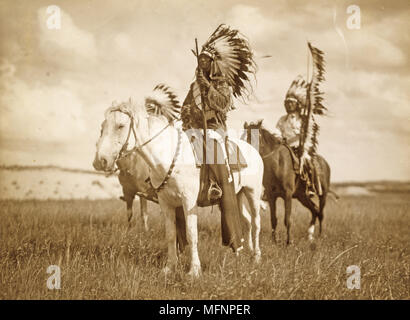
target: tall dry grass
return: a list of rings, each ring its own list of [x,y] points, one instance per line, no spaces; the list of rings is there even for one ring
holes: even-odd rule
[[[283,208],[279,200],[279,242],[275,245],[271,244],[270,233],[269,212],[262,212],[261,250],[263,258],[261,264],[255,266],[249,255],[243,254],[237,258],[226,248],[221,246],[218,210],[199,210],[199,253],[203,270],[202,276],[197,280],[187,279],[188,259],[186,254],[181,256],[179,269],[174,275],[166,278],[161,272],[166,260],[166,250],[163,221],[155,205],[150,206],[150,231],[146,234],[139,225],[138,214],[133,226],[129,230],[126,221],[124,203],[116,200],[96,201],[0,201],[0,299],[410,299],[409,261],[410,225],[410,200],[407,194],[395,195],[381,195],[377,197],[355,197],[343,198],[337,204],[330,201],[325,212],[324,233],[321,238],[316,237],[313,247],[307,240],[307,229],[310,218],[307,210],[295,203],[292,215],[292,230],[293,244],[285,246],[285,229],[283,225]],[[346,284],[347,276],[346,269],[350,264],[361,267],[361,290],[348,290]],[[48,265],[60,265],[61,273],[61,290],[49,290],[45,284],[49,276],[46,272]]]

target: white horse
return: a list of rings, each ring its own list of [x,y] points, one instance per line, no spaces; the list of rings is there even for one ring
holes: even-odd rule
[[[111,171],[121,152],[133,136],[135,140],[136,150],[148,165],[150,172],[150,180],[154,188],[156,188],[160,207],[165,219],[166,238],[168,246],[167,262],[163,271],[166,273],[174,269],[177,263],[176,236],[176,218],[175,209],[182,206],[185,217],[187,239],[190,246],[191,263],[189,273],[193,277],[199,276],[201,268],[197,247],[198,238],[196,209],[200,183],[200,172],[196,165],[195,157],[187,135],[178,127],[168,123],[166,117],[149,115],[143,105],[134,104],[131,99],[129,101],[107,109],[105,113],[105,120],[101,137],[98,142],[96,160],[104,171]],[[234,172],[235,190],[237,195],[249,251],[253,252],[256,261],[260,261],[261,251],[259,245],[260,221],[259,209],[262,192],[263,162],[257,150],[249,144],[241,140],[235,140],[245,158],[248,165],[239,172]]]
[[[147,202],[146,196],[150,186],[145,180],[149,177],[149,167],[141,157],[135,152],[130,152],[117,162],[119,173],[118,178],[123,190],[123,195],[120,199],[126,202],[127,218],[129,224],[130,224],[133,216],[133,202],[136,195],[139,195],[140,210],[141,220],[144,230],[148,232],[148,225]],[[96,170],[104,170],[101,165],[101,163],[98,159],[98,152],[96,152],[93,165]],[[97,143],[97,151],[102,137],[102,129],[101,131],[101,135]],[[104,128],[105,120],[100,127]]]

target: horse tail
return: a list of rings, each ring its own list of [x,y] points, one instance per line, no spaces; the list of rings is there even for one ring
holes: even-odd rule
[[[328,193],[333,195],[335,202],[339,202],[338,201],[340,198],[340,196],[334,191],[330,189],[329,189]]]
[[[330,166],[326,160],[321,156],[319,156],[321,163],[322,169],[325,169],[325,179],[327,184],[326,186],[328,189],[327,193],[333,195],[333,197],[336,203],[340,198],[340,196],[334,191],[330,189],[330,182],[331,170]]]

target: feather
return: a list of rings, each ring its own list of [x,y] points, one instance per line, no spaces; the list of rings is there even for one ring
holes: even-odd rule
[[[310,95],[310,100],[313,105],[312,111],[314,115],[315,114],[323,115],[326,114],[327,108],[322,104],[323,98],[323,93],[319,89],[319,84],[325,80],[324,75],[325,69],[324,52],[314,47],[308,42],[308,46],[310,50],[312,56],[313,64],[313,72],[311,84]]]
[[[308,45],[312,58],[312,63],[313,67],[312,74],[312,80],[307,86],[305,97],[306,97],[306,103],[304,111],[304,121],[301,132],[301,145],[303,152],[302,154],[312,157],[317,154],[318,138],[320,128],[315,119],[315,115],[326,115],[327,108],[322,103],[324,99],[323,96],[324,92],[320,91],[319,86],[325,79],[324,75],[325,69],[324,52],[314,47],[308,41]]]
[[[308,86],[308,85],[301,75],[298,75],[291,84],[291,85],[286,95],[286,99],[288,99],[292,98],[297,100],[303,106],[307,105],[306,104],[306,93]]]
[[[160,115],[165,116],[170,123],[174,120],[179,119],[181,111],[181,107],[176,95],[172,91],[169,87],[164,84],[158,84],[154,89],[150,96],[145,98],[145,106],[148,113],[153,114],[158,116]]]
[[[253,53],[250,47],[248,40],[236,30],[232,29],[228,26],[221,24],[211,35],[202,47],[202,52],[207,52],[213,56],[214,72],[211,76],[224,76],[232,90],[233,97],[241,98],[245,101],[249,98],[253,90],[249,75],[255,76],[257,69]],[[218,72],[221,74],[216,74]]]

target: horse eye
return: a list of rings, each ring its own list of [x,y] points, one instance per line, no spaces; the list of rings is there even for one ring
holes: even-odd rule
[[[119,126],[118,124],[118,129],[121,129],[125,127],[123,126],[125,125],[121,124]]]

